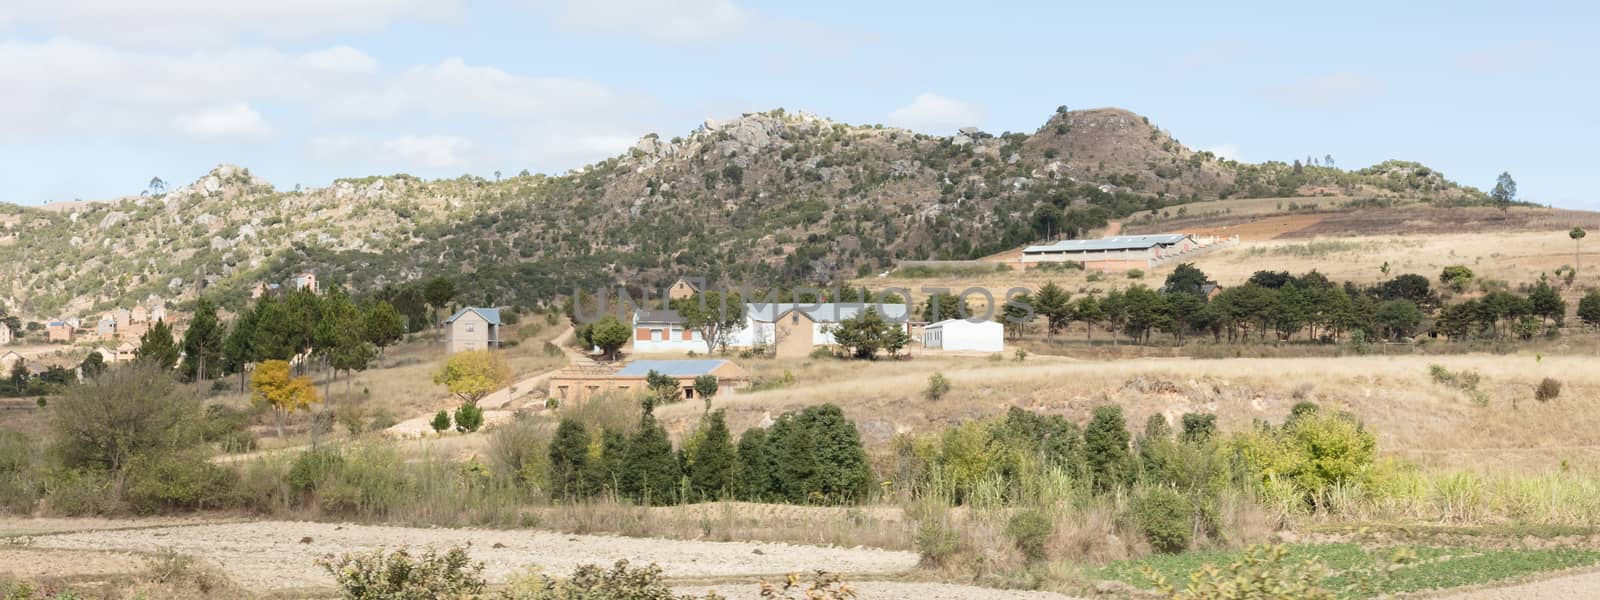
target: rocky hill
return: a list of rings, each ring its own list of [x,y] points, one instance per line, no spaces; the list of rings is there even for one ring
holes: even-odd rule
[[[707,123],[681,138],[644,137],[625,154],[558,176],[522,174],[496,181],[475,177],[428,181],[405,175],[340,180],[325,189],[279,191],[242,168],[223,165],[195,182],[163,193],[49,210],[0,205],[0,299],[14,312],[35,318],[85,313],[112,305],[150,301],[183,302],[202,287],[235,306],[257,281],[280,281],[294,271],[313,270],[324,280],[367,290],[443,273],[458,279],[468,302],[535,303],[577,286],[619,281],[652,286],[685,272],[749,282],[832,282],[888,267],[898,258],[970,258],[1015,246],[1059,231],[1071,236],[1133,211],[1210,198],[1321,194],[1408,196],[1443,202],[1480,202],[1484,195],[1414,163],[1391,162],[1360,171],[1284,163],[1241,164],[1188,148],[1144,118],[1119,108],[1056,112],[1037,132],[993,135],[970,128],[945,138],[878,126],[853,126],[780,110]]]

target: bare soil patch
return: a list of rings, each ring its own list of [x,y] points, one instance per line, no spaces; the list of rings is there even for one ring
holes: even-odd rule
[[[486,564],[485,574],[491,582],[503,581],[507,576],[535,565],[550,573],[566,573],[584,563],[609,564],[619,559],[660,565],[669,577],[711,578],[772,576],[818,569],[864,576],[904,573],[916,567],[916,553],[859,548],[848,549],[747,542],[686,541],[552,533],[548,532],[396,527],[304,522],[264,521],[258,522],[129,528],[37,535],[19,539],[28,552],[59,551],[143,554],[166,547],[214,564],[245,589],[261,592],[326,588],[333,582],[314,562],[319,556],[379,549],[467,546],[472,557]]]

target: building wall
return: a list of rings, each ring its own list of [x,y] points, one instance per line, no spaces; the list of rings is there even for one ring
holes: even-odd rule
[[[793,311],[783,315],[773,325],[775,330],[774,355],[780,358],[802,358],[808,356],[817,343],[819,325],[808,315],[799,311]]]
[[[922,336],[925,348],[936,350],[998,352],[1004,351],[1004,325],[990,321],[975,323],[964,321],[944,322],[938,327],[924,328]]]
[[[12,332],[8,326],[0,325],[0,344],[7,344],[11,342],[13,338]]]
[[[447,353],[452,354],[465,351],[490,349],[491,332],[492,326],[480,315],[475,312],[468,311],[459,318],[449,324],[447,331]]]
[[[1133,269],[1149,269],[1149,260],[1145,259],[1138,259],[1134,260],[1126,259],[1121,260],[1100,260],[1084,261],[1084,267],[1089,270],[1112,271],[1125,271]]]
[[[678,280],[669,288],[668,297],[671,300],[678,300],[692,297],[695,293],[694,288],[686,282],[682,280]]]
[[[690,351],[705,352],[706,348],[703,339],[697,331],[676,324],[662,323],[640,323],[635,326],[633,345],[634,352],[685,352]]]
[[[643,377],[623,377],[611,375],[576,372],[568,373],[564,372],[553,376],[549,383],[547,397],[558,400],[563,406],[573,402],[583,402],[595,397],[608,394],[623,395],[645,394],[649,389]],[[718,377],[719,388],[718,395],[722,396],[734,390],[749,388],[750,376],[741,369],[730,364],[710,373]],[[678,377],[680,399],[693,397],[694,376]]]
[[[68,342],[72,341],[72,327],[61,325],[63,326],[53,326],[47,328],[47,340],[51,342]]]

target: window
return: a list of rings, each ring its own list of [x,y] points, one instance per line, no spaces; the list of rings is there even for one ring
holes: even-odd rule
[[[694,391],[693,387],[684,387],[683,391],[685,399],[694,399]]]

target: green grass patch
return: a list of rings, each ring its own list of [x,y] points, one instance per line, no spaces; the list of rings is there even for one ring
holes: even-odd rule
[[[1546,572],[1600,564],[1600,551],[1568,548],[1544,549],[1484,549],[1466,546],[1397,546],[1366,548],[1354,543],[1288,545],[1285,563],[1295,564],[1314,559],[1332,572],[1320,582],[1322,587],[1340,592],[1340,596],[1354,598],[1367,596],[1356,591],[1357,583],[1365,576],[1379,595],[1486,584]],[[1208,564],[1222,570],[1245,555],[1242,551],[1196,551],[1172,555],[1155,555],[1136,560],[1118,561],[1088,572],[1089,577],[1122,581],[1143,589],[1152,589],[1153,583],[1143,572],[1148,567],[1182,589],[1192,574]],[[1402,549],[1409,551],[1414,558],[1386,573],[1381,568]]]

